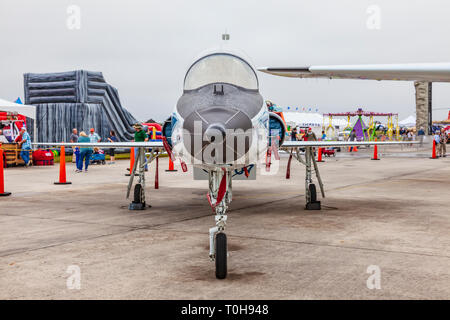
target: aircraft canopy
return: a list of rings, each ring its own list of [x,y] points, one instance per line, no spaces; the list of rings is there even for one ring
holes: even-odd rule
[[[237,56],[226,53],[215,53],[203,57],[198,60],[191,66],[186,75],[184,83],[184,90],[193,90],[212,83],[226,83],[238,86],[247,89],[258,90],[258,80],[255,72],[248,62]]]

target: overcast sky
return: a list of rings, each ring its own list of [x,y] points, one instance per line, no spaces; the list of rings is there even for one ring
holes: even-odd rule
[[[273,0],[222,0],[166,0],[162,1],[120,0],[0,0],[0,98],[14,100],[19,96],[23,99],[23,72],[56,72],[83,69],[103,72],[106,81],[117,88],[123,105],[139,120],[146,120],[151,117],[162,121],[170,114],[182,92],[182,82],[186,70],[197,55],[206,49],[221,45],[221,34],[226,30],[232,37],[227,45],[244,51],[256,66],[306,66],[314,64],[396,63],[421,62],[450,62],[450,4],[448,0]],[[399,112],[402,119],[415,112],[414,86],[412,82],[308,79],[292,79],[259,74],[261,94],[279,105],[318,108],[319,112],[350,111],[360,106],[369,111],[386,111]],[[450,107],[450,84],[437,84],[433,88],[433,103],[435,108]],[[66,22],[72,17],[66,10],[72,5],[78,6],[81,11],[80,29],[69,29]],[[449,109],[434,111],[434,120],[446,117]],[[374,22],[374,11],[367,12],[370,5],[380,9],[380,19]]]

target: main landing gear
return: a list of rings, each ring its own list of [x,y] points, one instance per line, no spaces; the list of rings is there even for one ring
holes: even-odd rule
[[[305,179],[305,193],[306,203],[305,210],[321,210],[321,202],[317,200],[317,193],[316,186],[313,182],[313,170],[319,185],[322,197],[325,198],[325,194],[317,163],[314,156],[313,147],[305,147],[305,154],[303,160],[297,148],[296,150],[296,154],[294,155],[291,150],[291,156],[295,156],[295,158],[301,163],[305,165],[306,170]],[[288,172],[291,170],[288,166]],[[287,178],[290,176],[287,174]]]
[[[150,205],[146,205],[145,194],[145,165],[146,159],[145,148],[139,147],[135,159],[132,172],[130,172],[130,179],[128,184],[127,193],[127,198],[129,198],[131,191],[133,183],[134,178],[136,173],[136,169],[138,169],[138,182],[135,184],[133,194],[133,201],[129,205],[129,210],[143,210]],[[152,148],[152,151],[148,160],[148,164],[149,164],[160,155],[160,150],[157,148]]]
[[[227,260],[228,256],[227,245],[227,238],[225,232],[227,218],[226,211],[232,199],[232,179],[231,172],[224,169],[209,171],[209,191],[207,196],[211,206],[215,214],[215,218],[216,226],[209,229],[210,243],[210,251],[209,256],[211,261],[215,261],[216,271],[216,278],[223,279],[227,277]]]

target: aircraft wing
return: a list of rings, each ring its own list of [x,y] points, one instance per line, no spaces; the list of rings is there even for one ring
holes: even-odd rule
[[[294,148],[303,147],[332,147],[355,146],[362,146],[379,145],[377,146],[384,145],[390,145],[413,144],[419,144],[419,141],[383,141],[385,142],[379,141],[285,141],[280,147],[290,147]]]
[[[287,77],[310,78],[347,79],[385,80],[425,81],[434,82],[450,82],[450,63],[418,63],[416,64],[378,64],[356,65],[335,65],[277,68],[278,67],[258,68],[259,71],[275,75]]]
[[[161,141],[150,141],[146,142],[119,142],[111,143],[107,142],[89,143],[62,143],[64,142],[59,143],[49,142],[51,143],[45,142],[38,142],[32,143],[32,145],[43,146],[52,146],[57,147],[64,146],[73,147],[71,146],[86,147],[112,148],[129,148],[138,147],[153,148],[164,147],[163,142]]]

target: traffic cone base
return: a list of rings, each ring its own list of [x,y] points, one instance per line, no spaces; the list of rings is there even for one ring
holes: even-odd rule
[[[3,155],[3,151],[0,147],[0,196],[8,196],[12,194],[9,192],[5,192],[4,189],[4,170]]]
[[[323,153],[322,148],[319,148],[318,151],[318,160],[315,162],[326,162],[321,158],[323,157]]]
[[[65,147],[63,146],[61,146],[60,155],[60,166],[59,181],[54,183],[56,185],[64,185],[71,184],[71,182],[68,182],[66,179],[66,171],[65,152]]]
[[[431,155],[430,159],[438,159],[436,151],[436,142],[437,141],[433,140],[432,157]]]
[[[370,160],[380,160],[378,157],[378,149],[377,145],[374,145],[374,151],[373,158]],[[374,140],[377,141],[377,139]]]
[[[165,170],[167,172],[175,172],[179,170],[175,169],[174,168],[174,164],[171,158],[170,159],[170,154],[169,156],[169,169]]]
[[[135,160],[135,150],[136,149],[132,148],[130,150],[130,168],[128,168],[126,169],[130,172],[128,173],[126,173],[125,176],[131,176],[131,172],[132,172]],[[135,176],[137,175],[135,172]]]

